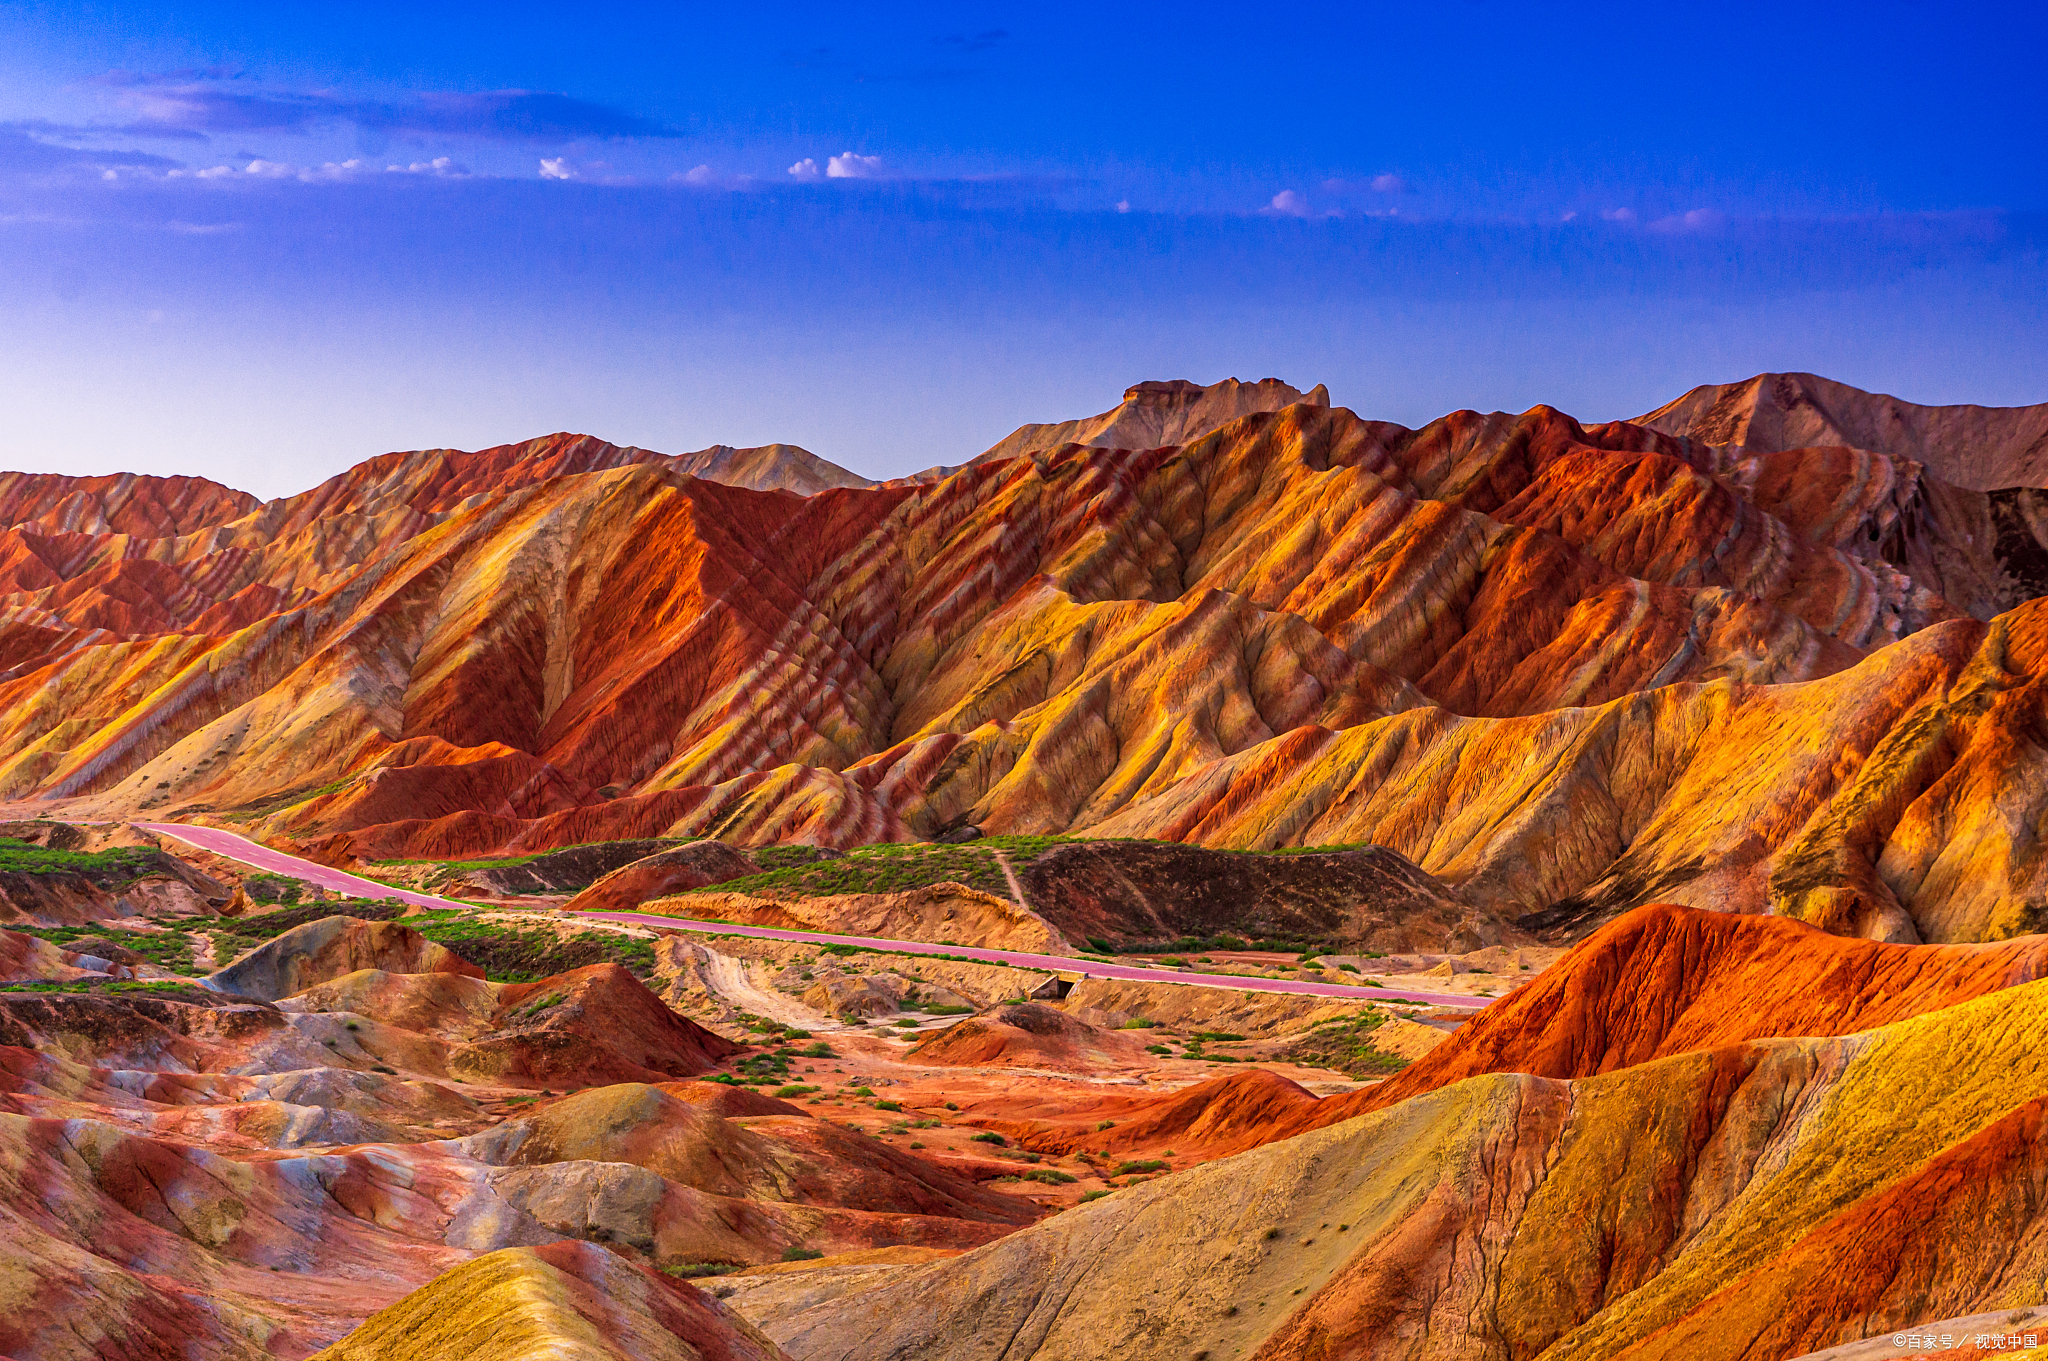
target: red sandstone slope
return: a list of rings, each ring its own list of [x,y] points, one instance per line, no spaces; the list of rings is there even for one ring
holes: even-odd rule
[[[1941,485],[1908,460],[1835,448],[1752,456],[1621,423],[1587,427],[1542,406],[1519,416],[1456,413],[1417,432],[1307,403],[1243,416],[1182,447],[1060,450],[982,461],[942,481],[789,497],[683,476],[657,456],[567,436],[484,452],[390,455],[228,524],[166,540],[86,536],[55,583],[16,597],[40,624],[0,635],[0,793],[81,800],[80,813],[262,814],[254,829],[331,857],[460,856],[654,834],[850,844],[975,826],[1002,832],[1090,831],[1241,846],[1376,841],[1393,847],[1479,906],[1576,930],[1653,897],[1773,907],[1838,930],[1892,939],[1975,940],[2027,929],[2042,870],[2029,835],[1975,833],[2038,824],[2038,622],[2031,607],[1979,624],[2014,596],[1983,497]]]

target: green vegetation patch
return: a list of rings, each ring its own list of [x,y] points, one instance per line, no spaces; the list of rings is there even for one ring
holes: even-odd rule
[[[298,926],[338,914],[368,921],[403,920],[403,924],[483,968],[490,981],[531,982],[593,964],[613,962],[644,979],[652,975],[655,965],[654,941],[602,930],[578,932],[563,938],[544,926],[531,928],[481,920],[474,914],[449,908],[406,915],[409,906],[397,900],[344,899],[319,902],[227,920],[214,930],[217,959],[223,963]]]
[[[36,927],[23,926],[9,929],[45,940],[62,949],[77,950],[75,942],[83,940],[106,940],[142,955],[152,964],[173,972],[190,973],[195,969],[193,942],[183,931],[146,932],[126,930],[104,926]]]
[[[242,883],[245,894],[251,901],[261,904],[297,904],[307,887],[300,879],[283,875],[266,873],[247,876]]]
[[[1011,891],[997,854],[1007,854],[1014,865],[1022,865],[1053,846],[1075,838],[1002,836],[955,845],[928,843],[886,843],[854,849],[842,857],[796,860],[753,875],[690,891],[695,894],[722,892],[810,897],[860,893],[902,892],[945,882],[957,882],[1001,898],[1009,899]],[[745,853],[765,866],[793,852],[814,848],[771,847],[749,850]]]
[[[94,852],[60,850],[13,838],[0,837],[0,872],[23,872],[35,874],[81,873],[100,878],[112,877],[134,879],[152,871],[165,872],[162,853],[148,847],[117,847]]]
[[[1379,1051],[1372,1046],[1371,1033],[1390,1018],[1375,1005],[1358,1016],[1323,1022],[1276,1056],[1286,1061],[1340,1071],[1351,1077],[1377,1077],[1397,1072],[1408,1065],[1409,1060]]]
[[[608,931],[587,931],[563,937],[546,928],[519,928],[496,922],[485,922],[458,911],[421,913],[404,919],[404,924],[483,968],[491,981],[530,982],[594,964],[614,962],[643,980],[654,974],[655,942]]]
[[[139,995],[174,1001],[188,1001],[211,1005],[223,1002],[223,996],[193,983],[174,980],[109,980],[86,979],[64,982],[48,981],[0,982],[0,996],[58,994]]]

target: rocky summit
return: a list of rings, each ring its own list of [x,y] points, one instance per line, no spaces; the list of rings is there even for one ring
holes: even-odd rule
[[[16,1361],[613,1358],[707,1361],[1338,1361],[1755,1361],[2027,1351],[2048,1327],[2048,408],[1928,407],[1796,372],[1696,388],[1634,421],[1462,410],[1409,429],[1280,381],[1140,381],[1100,415],[1026,424],[979,455],[873,480],[788,443],[670,455],[566,433],[486,450],[391,452],[272,502],[196,477],[0,475],[0,1356]]]

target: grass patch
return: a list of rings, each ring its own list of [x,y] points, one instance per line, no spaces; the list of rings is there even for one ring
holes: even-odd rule
[[[216,957],[224,962],[302,924],[338,914],[373,921],[397,920],[483,968],[491,982],[532,982],[593,964],[615,962],[642,979],[652,976],[655,965],[654,942],[609,931],[585,931],[564,938],[545,928],[526,928],[479,920],[475,915],[451,908],[405,915],[409,908],[397,900],[344,899],[318,902],[224,921],[215,931]]]
[[[96,926],[78,926],[53,928],[18,926],[9,929],[42,939],[62,949],[75,950],[77,941],[99,939],[108,941],[142,955],[153,965],[178,973],[191,973],[195,968],[193,942],[183,931],[143,932]]]
[[[222,995],[192,983],[173,980],[103,980],[86,979],[62,982],[42,980],[15,982],[0,982],[0,995],[46,995],[51,994],[138,995],[173,1001],[194,1001],[210,1005],[222,1001]]]
[[[0,837],[0,872],[22,872],[36,874],[79,873],[101,878],[111,876],[127,879],[136,878],[153,869],[162,871],[162,853],[147,847],[121,847],[92,852],[59,850],[12,838]]]
[[[761,848],[747,853],[764,867],[764,872],[689,892],[730,892],[808,897],[845,894],[903,892],[944,882],[957,882],[1004,899],[1011,895],[997,852],[1010,856],[1014,864],[1026,863],[1053,846],[1076,838],[1000,836],[957,845],[929,843],[886,843],[854,849],[841,857],[800,859],[786,853],[813,849],[792,847]]]
[[[741,1264],[713,1262],[677,1264],[660,1268],[664,1273],[674,1277],[685,1279],[693,1279],[720,1276],[743,1269]]]
[[[822,1251],[798,1246],[793,1246],[784,1250],[781,1256],[781,1261],[790,1262],[816,1260],[821,1259],[824,1255]]]
[[[1372,1046],[1371,1034],[1389,1018],[1374,1005],[1358,1016],[1323,1022],[1276,1056],[1286,1061],[1335,1070],[1352,1077],[1384,1076],[1404,1069],[1410,1060],[1380,1052]]]

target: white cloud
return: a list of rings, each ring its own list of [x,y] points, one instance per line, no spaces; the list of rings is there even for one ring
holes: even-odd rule
[[[1408,186],[1403,178],[1393,173],[1383,173],[1370,180],[1370,187],[1377,192],[1391,194],[1405,193]]]
[[[826,174],[831,178],[861,178],[872,177],[881,173],[882,159],[878,156],[863,156],[848,151],[828,159]]]
[[[815,179],[821,176],[815,159],[807,157],[790,166],[787,172],[792,176],[802,179]]]
[[[1282,191],[1274,196],[1267,208],[1260,210],[1264,215],[1274,216],[1308,217],[1311,211],[1307,200],[1300,192],[1291,189]]]
[[[1630,208],[1624,207],[1616,209],[1603,210],[1601,216],[1604,220],[1626,224],[1634,223],[1637,219],[1636,213]]]
[[[387,165],[386,173],[425,175],[447,178],[469,177],[470,173],[467,168],[456,163],[449,157],[443,156],[424,162],[415,162],[405,165]]]
[[[171,170],[165,177],[172,179],[225,180],[236,179],[295,179],[303,182],[345,180],[376,173],[376,169],[358,157],[341,163],[328,162],[318,166],[301,166],[289,163],[257,158],[249,161],[240,169],[225,165],[194,169]]]
[[[700,185],[713,182],[715,175],[707,164],[700,164],[682,175],[682,180],[687,183]]]
[[[1711,209],[1695,209],[1682,214],[1670,216],[1656,220],[1649,224],[1651,230],[1670,232],[1704,232],[1716,230],[1726,222],[1724,213]]]
[[[545,179],[562,180],[573,180],[579,178],[580,170],[565,158],[542,158],[539,164],[541,177]]]
[[[1131,206],[1128,200],[1120,200],[1115,206],[1115,210],[1121,214],[1128,214],[1131,210]]]

